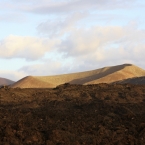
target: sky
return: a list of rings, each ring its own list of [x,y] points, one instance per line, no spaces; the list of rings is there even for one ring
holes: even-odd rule
[[[0,77],[9,79],[16,81],[28,75],[43,76],[62,74],[92,70],[99,68],[127,63],[134,64],[144,69],[145,69],[145,6],[145,0],[69,0],[0,0]]]

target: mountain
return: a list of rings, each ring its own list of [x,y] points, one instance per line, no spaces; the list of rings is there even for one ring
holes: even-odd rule
[[[14,83],[14,81],[4,78],[0,78],[0,86],[5,85],[10,85]]]
[[[90,84],[107,83],[111,83],[136,77],[141,77],[145,76],[145,70],[142,69],[134,65],[130,64],[123,64],[121,65],[106,67],[90,71],[81,72],[68,74],[59,75],[51,76],[29,76],[22,79],[12,85],[12,87],[29,88],[52,88],[57,86],[61,84],[67,83],[74,84],[85,84],[83,85]]]
[[[145,70],[142,69],[134,65],[130,64],[126,64],[122,65],[111,67],[112,69],[117,68],[115,67],[120,68],[119,70],[115,71],[113,70],[112,73],[109,74],[105,76],[98,79],[96,79],[92,81],[85,83],[86,84],[91,84],[106,83],[110,83],[117,82],[129,79],[130,78],[140,77],[145,76]]]

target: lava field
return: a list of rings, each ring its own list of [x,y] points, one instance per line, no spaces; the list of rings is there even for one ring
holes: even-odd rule
[[[80,85],[64,84],[52,89],[47,88],[41,89],[27,89],[3,87],[0,88],[0,145],[145,145],[145,85],[117,84]]]

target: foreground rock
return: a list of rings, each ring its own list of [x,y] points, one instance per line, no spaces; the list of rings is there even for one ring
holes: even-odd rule
[[[115,84],[111,85],[106,84],[94,85],[88,85],[84,86],[80,85],[75,85],[65,84],[52,89],[21,89],[19,88],[11,89],[0,88],[0,144],[5,145],[75,145],[122,145],[129,144],[144,145],[145,143],[145,85],[119,85]]]

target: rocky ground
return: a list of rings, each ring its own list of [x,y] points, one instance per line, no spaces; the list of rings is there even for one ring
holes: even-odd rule
[[[0,90],[0,145],[145,145],[145,85],[131,85],[127,84],[121,85],[114,84],[110,85],[106,84],[92,85],[88,85],[84,86],[80,85],[73,85],[65,84],[52,89],[26,89],[2,87]]]

